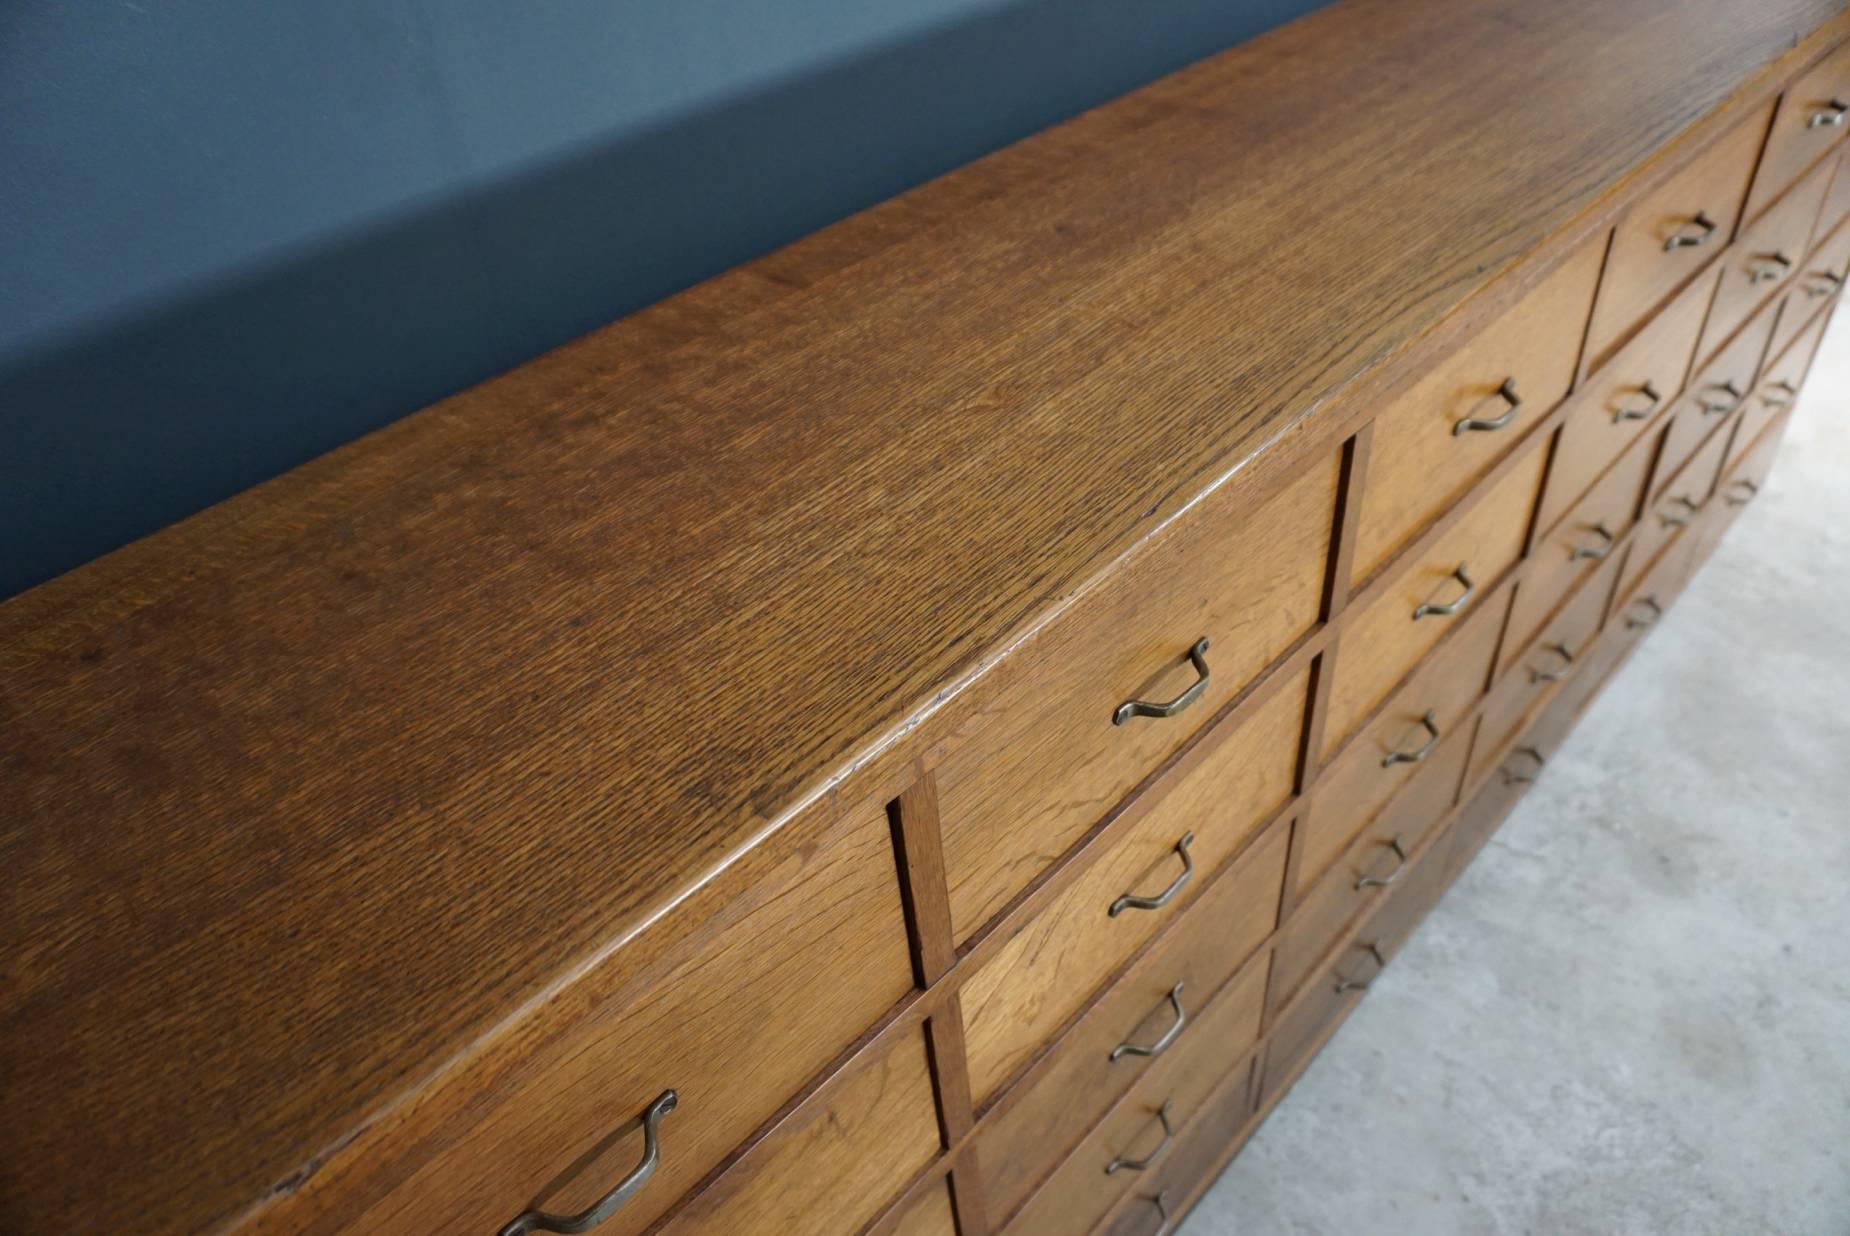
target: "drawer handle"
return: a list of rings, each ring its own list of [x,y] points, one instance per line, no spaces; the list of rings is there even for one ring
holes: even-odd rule
[[[1148,1201],[1155,1207],[1159,1220],[1158,1226],[1150,1231],[1149,1236],[1167,1236],[1171,1216],[1168,1209],[1168,1190],[1165,1189],[1154,1195],[1141,1195],[1141,1200]]]
[[[1732,487],[1741,490],[1745,490],[1745,496],[1726,495],[1724,500],[1728,505],[1737,507],[1746,505],[1759,493],[1759,485],[1751,479],[1743,478],[1734,482]]]
[[[1461,562],[1451,575],[1463,586],[1464,591],[1455,601],[1443,604],[1433,603],[1424,603],[1417,607],[1412,616],[1415,621],[1427,615],[1449,616],[1457,613],[1467,604],[1474,594],[1475,586],[1467,572],[1468,564]]]
[[[1155,1114],[1163,1131],[1162,1139],[1152,1151],[1141,1158],[1115,1157],[1107,1164],[1104,1170],[1106,1175],[1113,1175],[1122,1170],[1141,1172],[1154,1164],[1172,1142],[1174,1133],[1170,1118],[1171,1101],[1165,1101]]]
[[[1127,1042],[1121,1043],[1112,1050],[1109,1056],[1109,1062],[1114,1063],[1123,1056],[1158,1057],[1180,1036],[1187,1023],[1187,1014],[1181,1000],[1184,984],[1177,981],[1166,997],[1174,1012],[1174,1023],[1153,1043],[1146,1045]]]
[[[1420,748],[1412,752],[1391,751],[1382,759],[1382,767],[1386,768],[1405,763],[1415,764],[1423,762],[1431,755],[1441,738],[1441,731],[1437,728],[1434,710],[1427,710],[1419,720],[1419,724],[1427,731],[1429,738]]]
[[[1777,409],[1791,406],[1797,394],[1797,388],[1790,383],[1783,381],[1776,381],[1770,385],[1769,389],[1784,392],[1779,396],[1764,393],[1761,397],[1762,402],[1769,407]]]
[[[1453,437],[1472,431],[1495,431],[1505,427],[1511,423],[1517,415],[1521,406],[1521,400],[1515,390],[1513,376],[1504,380],[1493,394],[1480,401],[1477,407],[1481,407],[1495,399],[1507,404],[1507,408],[1500,416],[1484,419],[1468,416],[1457,421],[1453,429]]]
[[[1562,643],[1541,646],[1539,651],[1553,654],[1561,658],[1562,666],[1559,670],[1546,672],[1530,668],[1532,684],[1549,683],[1560,681],[1574,662],[1574,657],[1571,651]]]
[[[574,1216],[562,1216],[532,1209],[516,1217],[500,1230],[499,1236],[521,1236],[533,1232],[561,1233],[570,1236],[589,1231],[607,1219],[649,1182],[659,1162],[658,1128],[663,1117],[677,1108],[678,1096],[674,1088],[665,1091],[650,1104],[640,1118],[644,1135],[643,1154],[636,1167],[609,1192],[587,1209]]]
[[[1688,517],[1669,515],[1660,513],[1660,523],[1665,529],[1686,527],[1690,521]],[[1678,495],[1670,497],[1667,501],[1681,506],[1689,511],[1691,516],[1701,511],[1700,505],[1686,496]]]
[[[1686,247],[1698,247],[1708,242],[1716,230],[1718,226],[1708,218],[1705,211],[1699,211],[1692,219],[1674,229],[1664,243],[1664,251],[1669,252]],[[1694,232],[1688,231],[1691,227],[1699,230]]]
[[[1653,597],[1647,596],[1637,600],[1632,604],[1646,606],[1650,612],[1649,617],[1642,619],[1628,616],[1625,621],[1627,629],[1636,630],[1648,628],[1653,625],[1661,618],[1663,611],[1661,604]]]
[[[1600,560],[1607,557],[1616,543],[1615,535],[1605,526],[1604,521],[1598,521],[1587,530],[1601,538],[1601,544],[1594,548],[1575,546],[1570,553],[1570,561],[1579,561],[1585,559]]]
[[[1850,105],[1833,98],[1827,107],[1811,114],[1807,119],[1806,128],[1813,129],[1824,127],[1841,127],[1845,122],[1845,114],[1850,111]]]
[[[1346,994],[1351,991],[1367,989],[1375,976],[1379,975],[1386,965],[1386,960],[1375,942],[1357,946],[1371,955],[1376,964],[1374,976],[1367,980],[1355,980],[1339,978],[1334,988],[1336,994]]]
[[[1196,702],[1206,691],[1210,681],[1210,669],[1204,657],[1209,648],[1209,639],[1204,635],[1188,650],[1188,657],[1198,675],[1197,681],[1172,700],[1160,703],[1141,700],[1130,700],[1121,704],[1114,713],[1113,725],[1121,725],[1135,717],[1165,718],[1175,716]]]
[[[1662,402],[1662,395],[1655,388],[1652,382],[1647,380],[1639,388],[1637,392],[1645,397],[1646,401],[1641,407],[1619,407],[1615,409],[1614,424],[1647,419]]]
[[[1733,381],[1725,381],[1717,384],[1712,384],[1711,389],[1718,389],[1728,397],[1728,402],[1709,400],[1701,402],[1699,406],[1704,414],[1714,415],[1727,413],[1738,407],[1743,394]]]
[[[1792,269],[1793,261],[1782,253],[1758,256],[1751,260],[1748,272],[1750,283],[1757,284],[1774,281],[1782,278]]]
[[[1157,910],[1169,904],[1189,882],[1193,873],[1193,864],[1189,849],[1193,839],[1192,831],[1187,833],[1175,844],[1174,851],[1180,856],[1184,871],[1162,892],[1153,898],[1127,893],[1120,896],[1112,902],[1108,912],[1109,917],[1116,917],[1126,909]]]
[[[1842,283],[1842,278],[1834,273],[1827,271],[1816,271],[1810,277],[1812,281],[1804,289],[1806,295],[1812,299],[1819,299],[1832,295]]]
[[[1358,879],[1354,887],[1355,892],[1367,887],[1385,887],[1391,885],[1399,876],[1408,858],[1399,834],[1388,841],[1382,844],[1393,852],[1395,859],[1395,866],[1384,876],[1364,876]]]
[[[1534,747],[1520,747],[1512,750],[1511,757],[1524,757],[1534,762],[1534,772],[1526,775],[1513,772],[1506,767],[1500,770],[1504,785],[1512,785],[1533,783],[1545,764],[1545,757]]]

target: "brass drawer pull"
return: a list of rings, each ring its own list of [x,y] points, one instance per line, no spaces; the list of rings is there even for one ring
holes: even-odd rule
[[[1184,984],[1177,981],[1166,997],[1175,1014],[1173,1024],[1153,1043],[1146,1045],[1123,1041],[1111,1051],[1108,1061],[1114,1063],[1123,1056],[1158,1057],[1179,1037],[1187,1023],[1187,1014],[1181,1000]]]
[[[1733,488],[1745,491],[1745,496],[1738,497],[1731,494],[1724,497],[1724,501],[1731,506],[1744,506],[1754,498],[1759,493],[1759,485],[1751,479],[1743,478],[1732,483]]]
[[[1792,260],[1781,253],[1776,253],[1755,257],[1749,265],[1748,274],[1751,283],[1756,284],[1775,281],[1784,277],[1791,269],[1793,265]]]
[[[1209,648],[1209,639],[1204,635],[1189,649],[1188,657],[1198,675],[1197,681],[1172,700],[1160,703],[1132,699],[1121,704],[1114,713],[1113,725],[1121,725],[1135,717],[1167,718],[1178,714],[1199,700],[1210,683],[1210,669],[1204,657]]]
[[[1647,402],[1641,407],[1619,407],[1615,409],[1614,424],[1647,419],[1661,403],[1662,395],[1655,388],[1652,382],[1647,379],[1639,388],[1637,393],[1645,396]]]
[[[643,1154],[636,1167],[609,1192],[587,1209],[574,1216],[562,1216],[532,1209],[516,1217],[500,1230],[499,1236],[521,1236],[533,1232],[559,1233],[570,1236],[590,1231],[607,1219],[647,1184],[659,1162],[658,1127],[663,1117],[678,1106],[678,1094],[670,1088],[657,1097],[639,1118],[644,1134]]]
[[[1367,980],[1353,980],[1340,977],[1334,987],[1335,993],[1340,995],[1356,990],[1367,990],[1374,976]],[[1371,955],[1375,962],[1375,977],[1385,968],[1386,960],[1375,941],[1367,944],[1358,946]]]
[[[1451,575],[1464,587],[1463,593],[1453,602],[1443,604],[1433,603],[1424,603],[1417,607],[1412,616],[1415,621],[1427,615],[1449,616],[1455,614],[1467,604],[1474,594],[1475,586],[1467,573],[1468,563],[1461,562]]]
[[[1171,1216],[1168,1209],[1168,1190],[1165,1189],[1154,1195],[1140,1195],[1142,1200],[1149,1202],[1155,1207],[1159,1220],[1158,1226],[1150,1231],[1149,1236],[1167,1236]]]
[[[1850,105],[1833,98],[1826,108],[1814,112],[1807,118],[1806,126],[1809,130],[1821,127],[1841,127],[1845,122],[1845,114],[1850,111]]]
[[[1708,415],[1715,415],[1728,413],[1738,406],[1743,396],[1739,388],[1731,381],[1726,381],[1712,385],[1712,389],[1718,389],[1728,397],[1728,401],[1707,400],[1701,401],[1699,405],[1702,412]]]
[[[1616,543],[1615,535],[1605,526],[1604,521],[1598,521],[1588,530],[1600,538],[1602,543],[1595,548],[1575,547],[1570,551],[1570,561],[1577,561],[1585,559],[1600,560],[1607,557]]]
[[[1628,616],[1625,621],[1627,629],[1635,630],[1648,628],[1653,625],[1661,618],[1663,611],[1661,604],[1653,597],[1648,596],[1636,600],[1633,604],[1648,607],[1650,614],[1648,618],[1641,619]]]
[[[1521,406],[1521,400],[1515,390],[1513,376],[1504,380],[1493,394],[1480,401],[1479,408],[1493,400],[1499,400],[1507,405],[1507,410],[1495,418],[1481,419],[1470,416],[1462,418],[1455,423],[1452,436],[1458,436],[1471,431],[1496,431],[1509,425],[1517,415]]]
[[[1170,1101],[1165,1101],[1155,1114],[1163,1131],[1162,1139],[1153,1150],[1141,1158],[1134,1159],[1122,1156],[1114,1157],[1104,1169],[1106,1175],[1113,1175],[1122,1170],[1141,1172],[1154,1164],[1172,1142],[1174,1133],[1170,1118]]]
[[[1690,518],[1659,513],[1661,526],[1665,528],[1679,528],[1687,526]],[[1685,496],[1677,495],[1670,497],[1667,501],[1684,507],[1693,515],[1700,512],[1702,506]]]
[[[1419,724],[1428,732],[1429,738],[1420,748],[1412,752],[1391,751],[1382,759],[1382,767],[1387,768],[1403,763],[1419,764],[1431,755],[1441,738],[1441,732],[1436,724],[1435,714],[1433,710],[1427,710],[1419,720]]]
[[[1108,917],[1116,917],[1126,909],[1156,910],[1166,906],[1190,881],[1193,871],[1192,859],[1189,850],[1193,840],[1193,831],[1184,834],[1173,849],[1182,859],[1183,871],[1167,888],[1153,898],[1128,893],[1121,895],[1110,904]]]
[[[1534,747],[1519,747],[1512,751],[1511,758],[1522,757],[1532,760],[1535,766],[1535,771],[1527,775],[1512,772],[1506,767],[1500,770],[1504,785],[1528,784],[1533,783],[1541,770],[1545,765],[1545,757]]]
[[[1842,283],[1842,278],[1833,272],[1825,271],[1816,271],[1809,277],[1810,281],[1804,289],[1805,294],[1812,299],[1819,299],[1832,295]]]
[[[1400,876],[1408,857],[1402,843],[1401,835],[1397,835],[1383,844],[1394,853],[1396,861],[1394,867],[1384,876],[1364,876],[1358,879],[1354,886],[1355,892],[1367,887],[1385,887],[1390,885]]]
[[[1663,248],[1667,252],[1686,247],[1698,247],[1708,242],[1716,231],[1717,225],[1708,218],[1705,211],[1699,211],[1692,219],[1674,229],[1665,242]],[[1691,227],[1699,230],[1694,232],[1688,231]]]
[[[1783,381],[1776,381],[1770,385],[1769,389],[1784,392],[1781,396],[1777,397],[1771,394],[1763,394],[1761,398],[1763,403],[1772,408],[1785,408],[1791,406],[1797,394],[1797,388],[1790,383]]]
[[[1574,662],[1574,656],[1564,643],[1543,645],[1539,651],[1556,655],[1562,660],[1562,667],[1558,670],[1546,672],[1530,668],[1532,684],[1548,683],[1560,681]]]

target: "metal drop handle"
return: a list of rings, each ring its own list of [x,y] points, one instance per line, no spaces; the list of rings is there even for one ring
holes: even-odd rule
[[[1662,396],[1649,379],[1639,386],[1638,393],[1646,397],[1647,401],[1642,407],[1617,407],[1614,413],[1614,424],[1646,419],[1652,414],[1661,403]]]
[[[1761,398],[1763,403],[1772,408],[1785,408],[1791,406],[1798,392],[1796,387],[1790,383],[1782,380],[1770,383],[1769,390],[1783,391],[1783,396],[1777,397],[1771,394],[1763,394]]]
[[[1373,976],[1368,980],[1352,980],[1340,977],[1334,988],[1335,993],[1340,995],[1355,990],[1366,990],[1372,981]],[[1376,963],[1376,976],[1385,968],[1386,960],[1378,946],[1378,942],[1371,942],[1360,947],[1372,956]]]
[[[1114,1063],[1123,1056],[1159,1057],[1181,1034],[1187,1023],[1187,1014],[1181,1000],[1184,983],[1179,981],[1171,989],[1166,998],[1175,1015],[1172,1025],[1153,1043],[1146,1045],[1125,1041],[1116,1046],[1109,1055],[1109,1062]]]
[[[1634,630],[1648,628],[1656,623],[1661,617],[1663,613],[1663,606],[1653,597],[1642,597],[1632,604],[1647,606],[1650,611],[1650,617],[1646,619],[1639,619],[1628,616],[1625,621],[1626,628]]]
[[[1530,668],[1532,684],[1561,681],[1574,662],[1574,655],[1563,642],[1542,646],[1540,651],[1550,653],[1560,657],[1563,663],[1561,669],[1546,672]]]
[[[1725,496],[1724,501],[1731,506],[1744,506],[1758,494],[1759,486],[1754,480],[1743,478],[1733,482],[1733,487],[1746,490],[1746,496],[1738,497],[1731,495]]]
[[[1493,394],[1480,401],[1477,407],[1482,407],[1493,400],[1499,400],[1508,406],[1501,415],[1490,418],[1464,417],[1454,423],[1453,436],[1460,436],[1466,432],[1499,430],[1510,424],[1518,414],[1522,402],[1514,387],[1514,376],[1504,380]]]
[[[1532,747],[1520,747],[1513,750],[1511,754],[1512,758],[1520,756],[1533,760],[1537,774],[1545,765],[1546,761],[1540,751]],[[1506,768],[1500,770],[1502,779],[1505,785],[1526,784],[1535,782],[1536,774],[1524,775],[1513,773]]]
[[[1819,299],[1833,294],[1842,283],[1842,277],[1830,271],[1816,271],[1809,277],[1812,281],[1803,289],[1808,298]]]
[[[644,1134],[644,1148],[640,1162],[618,1184],[590,1207],[576,1215],[563,1216],[532,1209],[518,1216],[500,1229],[498,1236],[522,1236],[534,1232],[549,1232],[571,1236],[590,1231],[607,1219],[648,1183],[659,1162],[658,1127],[663,1117],[677,1108],[678,1096],[674,1089],[668,1089],[656,1098],[639,1118]]]
[[[1108,916],[1116,918],[1125,909],[1153,910],[1162,908],[1171,902],[1190,881],[1194,870],[1189,848],[1193,840],[1193,834],[1190,830],[1176,843],[1174,850],[1181,858],[1184,870],[1169,886],[1156,896],[1150,897],[1126,893],[1115,899],[1109,907]]]
[[[1451,575],[1463,586],[1464,591],[1455,601],[1446,604],[1424,603],[1418,606],[1412,616],[1415,621],[1427,615],[1449,616],[1455,614],[1467,604],[1474,594],[1475,586],[1467,573],[1468,563],[1461,562]]]
[[[1172,1142],[1174,1133],[1170,1118],[1171,1101],[1165,1101],[1155,1114],[1163,1131],[1162,1139],[1154,1149],[1141,1158],[1115,1157],[1107,1164],[1104,1170],[1106,1175],[1113,1175],[1122,1170],[1141,1172],[1154,1164]]]
[[[1419,720],[1419,724],[1428,732],[1429,738],[1420,748],[1412,752],[1391,751],[1382,759],[1382,767],[1387,768],[1403,763],[1421,763],[1430,756],[1442,737],[1441,732],[1436,724],[1435,714],[1433,710],[1427,710]]]
[[[1149,1202],[1155,1207],[1159,1220],[1158,1226],[1150,1232],[1147,1236],[1164,1236],[1168,1233],[1171,1216],[1168,1209],[1168,1190],[1164,1189],[1153,1195],[1141,1195],[1142,1199]]]
[[[1358,879],[1354,887],[1356,892],[1367,887],[1384,887],[1390,885],[1398,878],[1406,863],[1408,856],[1403,846],[1401,836],[1397,835],[1383,844],[1392,851],[1396,859],[1395,865],[1384,877],[1364,876]]]
[[[1711,400],[1703,400],[1699,405],[1702,412],[1709,415],[1724,414],[1738,407],[1743,394],[1733,381],[1725,381],[1711,385],[1728,396],[1729,401],[1725,403]]]
[[[1678,528],[1687,526],[1690,520],[1686,517],[1669,515],[1659,512],[1660,524],[1665,528]],[[1683,495],[1674,495],[1666,501],[1677,504],[1685,508],[1693,515],[1700,512],[1701,508],[1700,504]]]
[[[1698,247],[1709,241],[1717,228],[1716,224],[1708,218],[1705,211],[1698,211],[1694,217],[1675,228],[1665,242],[1663,248],[1667,252],[1686,247]],[[1699,229],[1692,233],[1688,229],[1692,228]]]
[[[1198,675],[1197,681],[1173,699],[1166,702],[1155,702],[1140,700],[1129,700],[1118,706],[1113,717],[1113,725],[1121,725],[1135,717],[1165,718],[1175,716],[1199,700],[1206,691],[1210,681],[1210,669],[1204,657],[1210,646],[1208,637],[1203,636],[1188,650],[1188,657]]]
[[[1777,252],[1772,254],[1758,256],[1753,259],[1748,270],[1748,275],[1751,283],[1758,284],[1778,280],[1791,270],[1793,264],[1792,260],[1782,253]]]
[[[1850,111],[1850,105],[1834,97],[1825,108],[1814,112],[1807,118],[1806,126],[1809,130],[1821,127],[1841,127],[1845,122],[1845,114]]]
[[[1601,538],[1602,544],[1595,548],[1575,547],[1570,551],[1570,561],[1578,561],[1584,559],[1601,560],[1608,556],[1616,543],[1616,537],[1606,526],[1603,520],[1596,523],[1588,530]]]

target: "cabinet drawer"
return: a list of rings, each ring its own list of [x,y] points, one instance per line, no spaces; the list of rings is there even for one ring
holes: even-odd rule
[[[1454,731],[1487,687],[1512,588],[1506,587],[1468,618],[1464,626],[1410,677],[1381,712],[1342,751],[1320,777],[1303,826],[1305,833],[1298,865],[1297,886],[1301,892],[1312,885],[1398,789],[1423,766],[1416,753],[1431,748]],[[1358,647],[1353,655],[1370,656],[1367,647]],[[1338,660],[1352,653],[1338,649]]]
[[[1638,439],[1675,400],[1683,387],[1719,271],[1705,275],[1682,294],[1628,344],[1575,396],[1574,405],[1564,418],[1548,478],[1538,526],[1551,528],[1623,449]]]
[[[1257,1037],[1262,1001],[1225,998],[1246,995],[1245,991],[1228,991],[1204,1008],[1197,1033],[1158,1060],[1053,1173],[1004,1230],[1012,1236],[1043,1236],[1054,1233],[1084,1233],[1102,1220],[1114,1202],[1144,1175],[1160,1168],[1176,1145],[1173,1133],[1198,1114],[1243,1058],[1230,1044],[1251,1042]]]
[[[1830,152],[1845,132],[1845,123],[1841,118],[1850,102],[1850,43],[1834,51],[1796,81],[1781,98],[1753,184],[1745,214],[1750,221],[1763,210],[1812,163]]]
[[[1270,1035],[1265,1053],[1260,1094],[1260,1106],[1268,1105],[1295,1077],[1303,1064],[1360,998],[1381,967],[1384,955],[1360,938],[1343,949],[1328,965],[1304,985],[1296,1003],[1285,1012]]]
[[[1754,388],[1761,362],[1780,308],[1776,301],[1758,313],[1717,356],[1704,365],[1676,406],[1676,414],[1666,434],[1654,477],[1666,479],[1674,474],[1702,443],[1716,431]],[[1662,483],[1654,481],[1654,492]]]
[[[1841,152],[1834,160],[1835,167],[1831,175],[1831,182],[1821,207],[1817,230],[1820,235],[1829,232],[1850,216],[1850,166]]]
[[[1264,1001],[1271,953],[1248,957],[1276,925],[1276,907],[1251,893],[1234,870],[1215,880],[1181,919],[1098,1001],[1022,1083],[1023,1090],[986,1119],[976,1145],[991,1215],[1011,1214],[1053,1164],[1061,1160],[1123,1092],[1160,1057],[1200,1031],[1192,1019],[1226,983],[1239,988],[1231,999]],[[1226,1043],[1229,1054],[1245,1050],[1250,1041]],[[1130,1049],[1161,1044],[1154,1055]]]
[[[679,1102],[659,1117],[660,1160],[645,1185],[599,1227],[600,1235],[627,1236],[645,1229],[914,986],[885,804],[875,802],[840,819],[702,923],[685,925],[672,913],[659,929],[688,931],[639,975],[521,1067],[494,1105],[363,1217],[359,1228],[370,1233],[494,1232],[529,1208],[572,1215],[587,1209],[636,1167],[644,1142],[643,1118],[672,1089]],[[880,1128],[896,1137],[898,1126],[882,1118]],[[903,1107],[902,1086],[888,1096]]]
[[[1322,754],[1326,759],[1422,658],[1488,594],[1488,590],[1520,556],[1538,497],[1547,452],[1533,448],[1422,554],[1363,600],[1344,626],[1344,646],[1366,650],[1366,656],[1340,656],[1331,688]]]
[[[1206,739],[1215,747],[1155,792],[1141,814],[1100,858],[989,959],[961,990],[972,1093],[979,1107],[985,1104],[1144,942],[1177,918],[1207,881],[1292,794],[1306,699],[1305,674],[1301,674]],[[1242,896],[1275,912],[1281,892],[1287,830],[1277,826],[1241,854],[1231,878],[1242,887]],[[1162,902],[1154,908],[1132,901],[1133,897]]]
[[[1144,551],[1098,591],[998,665],[994,697],[950,743],[935,770],[954,932],[962,942],[1059,857],[1248,682],[1318,622],[1334,513],[1338,460],[1332,454],[1255,510],[1241,510],[1246,495],[1231,482],[1196,508],[1173,533]],[[1188,653],[1203,638],[1211,642],[1202,659],[1209,668],[1207,688],[1176,716],[1115,718],[1128,699],[1171,701],[1193,688],[1201,676]]]
[[[951,1193],[948,1182],[941,1180],[912,1202],[881,1231],[881,1236],[958,1236]]]
[[[1602,244],[1590,244],[1568,260],[1494,323],[1375,417],[1355,550],[1354,580],[1371,576],[1395,551],[1451,506],[1547,412],[1569,392],[1600,266]],[[1459,429],[1470,419],[1487,424],[1477,431]],[[1520,407],[1499,391],[1513,391]]]
[[[1630,596],[1635,584],[1671,540],[1699,517],[1710,498],[1730,436],[1727,432],[1717,432],[1687,462],[1678,474],[1669,479],[1642,518],[1620,576],[1616,594],[1621,598]],[[1699,415],[1691,410],[1678,415]]]
[[[1233,1149],[1233,1143],[1254,1115],[1250,1067],[1239,1069],[1224,1079],[1189,1129],[1178,1136],[1177,1143],[1152,1170],[1154,1175],[1141,1176],[1105,1231],[1105,1236],[1165,1236],[1176,1216],[1174,1206],[1196,1186],[1202,1184]]]
[[[1746,401],[1724,465],[1731,466],[1758,439],[1773,419],[1789,410],[1796,402],[1812,357],[1821,339],[1829,315],[1819,313],[1780,358],[1768,367],[1767,374],[1751,398]]]
[[[1589,333],[1588,352],[1591,369],[1600,369],[1659,303],[1683,284],[1732,240],[1774,104],[1770,104],[1719,140],[1701,156],[1631,208],[1615,231]]]
[[[1347,924],[1372,901],[1400,882],[1408,856],[1416,853],[1432,829],[1454,803],[1470,746],[1469,733],[1462,731],[1443,741],[1414,777],[1357,838],[1294,909],[1280,943],[1274,965],[1273,1000],[1288,1000]]]
[[[1795,337],[1804,331],[1832,296],[1841,290],[1850,262],[1850,227],[1844,227],[1816,245],[1802,272],[1793,282],[1767,352],[1769,359],[1781,355]]]
[[[1726,259],[1699,349],[1699,359],[1712,355],[1747,318],[1797,274],[1807,250],[1831,168],[1825,165],[1808,176],[1758,220],[1748,226]]]
[[[922,1032],[907,1032],[880,1059],[861,1063],[826,1100],[820,1095],[800,1106],[771,1133],[657,1230],[661,1236],[733,1236],[737,1233],[774,1232],[784,1236],[825,1236],[858,1230],[882,1210],[891,1197],[927,1165],[941,1148],[935,1100]]]

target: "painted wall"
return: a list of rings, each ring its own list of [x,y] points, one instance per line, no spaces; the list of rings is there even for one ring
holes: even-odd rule
[[[0,593],[10,595],[665,295],[1316,6],[1325,0],[415,0],[11,0],[0,12]]]

